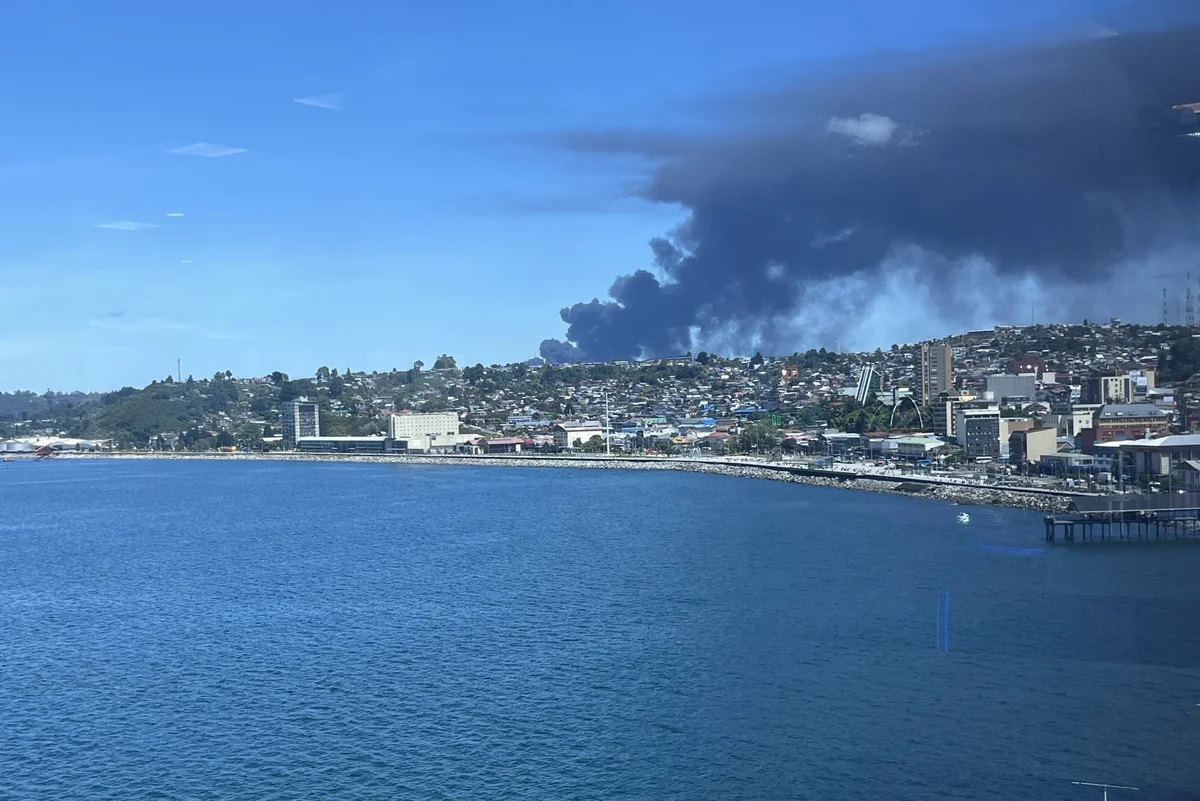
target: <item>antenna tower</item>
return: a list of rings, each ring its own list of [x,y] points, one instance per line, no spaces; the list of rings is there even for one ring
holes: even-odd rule
[[[1185,320],[1184,324],[1189,328],[1195,326],[1195,319],[1193,299],[1190,280],[1190,271],[1187,275],[1187,284],[1185,296]]]
[[[1163,300],[1162,323],[1165,326],[1169,325],[1168,304],[1167,289],[1163,288]]]
[[[181,383],[181,359],[177,359],[177,381]]]

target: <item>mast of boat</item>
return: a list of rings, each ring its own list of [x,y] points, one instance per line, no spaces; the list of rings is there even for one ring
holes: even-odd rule
[[[1139,788],[1131,786],[1126,786],[1102,783],[1098,783],[1079,781],[1073,781],[1072,785],[1103,788],[1103,801],[1108,801],[1108,790],[1113,789],[1139,791]]]

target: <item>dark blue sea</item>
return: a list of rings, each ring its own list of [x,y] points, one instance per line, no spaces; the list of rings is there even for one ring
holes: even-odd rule
[[[0,468],[0,799],[255,799],[722,799],[1098,799],[1101,791],[1072,786],[1072,780],[1134,784],[1138,801],[1200,797],[1200,544],[1043,546],[1039,515],[975,507],[968,526],[955,522],[959,508],[933,501],[707,475],[655,472],[260,462],[26,461]],[[938,610],[942,590],[950,592],[949,612]]]

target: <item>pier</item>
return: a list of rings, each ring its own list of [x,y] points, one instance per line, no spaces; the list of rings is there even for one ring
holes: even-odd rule
[[[1187,539],[1200,538],[1200,493],[1096,496],[1078,496],[1072,499],[1067,513],[1044,516],[1046,542],[1055,542],[1060,534],[1065,542],[1085,541]]]

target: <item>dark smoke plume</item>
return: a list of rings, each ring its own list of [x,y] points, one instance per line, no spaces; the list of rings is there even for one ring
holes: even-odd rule
[[[562,135],[559,144],[581,152],[644,156],[657,165],[641,195],[650,201],[680,205],[689,215],[676,231],[651,243],[654,271],[639,270],[615,280],[608,301],[592,300],[562,310],[568,343],[546,340],[541,353],[548,361],[622,358],[679,353],[718,340],[737,348],[751,342],[789,353],[798,343],[795,319],[821,305],[820,333],[837,334],[847,314],[903,263],[932,304],[951,317],[983,292],[1022,281],[1046,291],[1074,286],[1084,295],[1106,285],[1124,264],[1195,239],[1196,194],[1200,177],[1200,138],[1195,113],[1178,105],[1200,102],[1200,27],[1180,27],[982,52],[879,57],[873,64],[780,91],[743,98],[725,111],[747,122],[742,132],[698,139],[659,132],[595,131]]]

